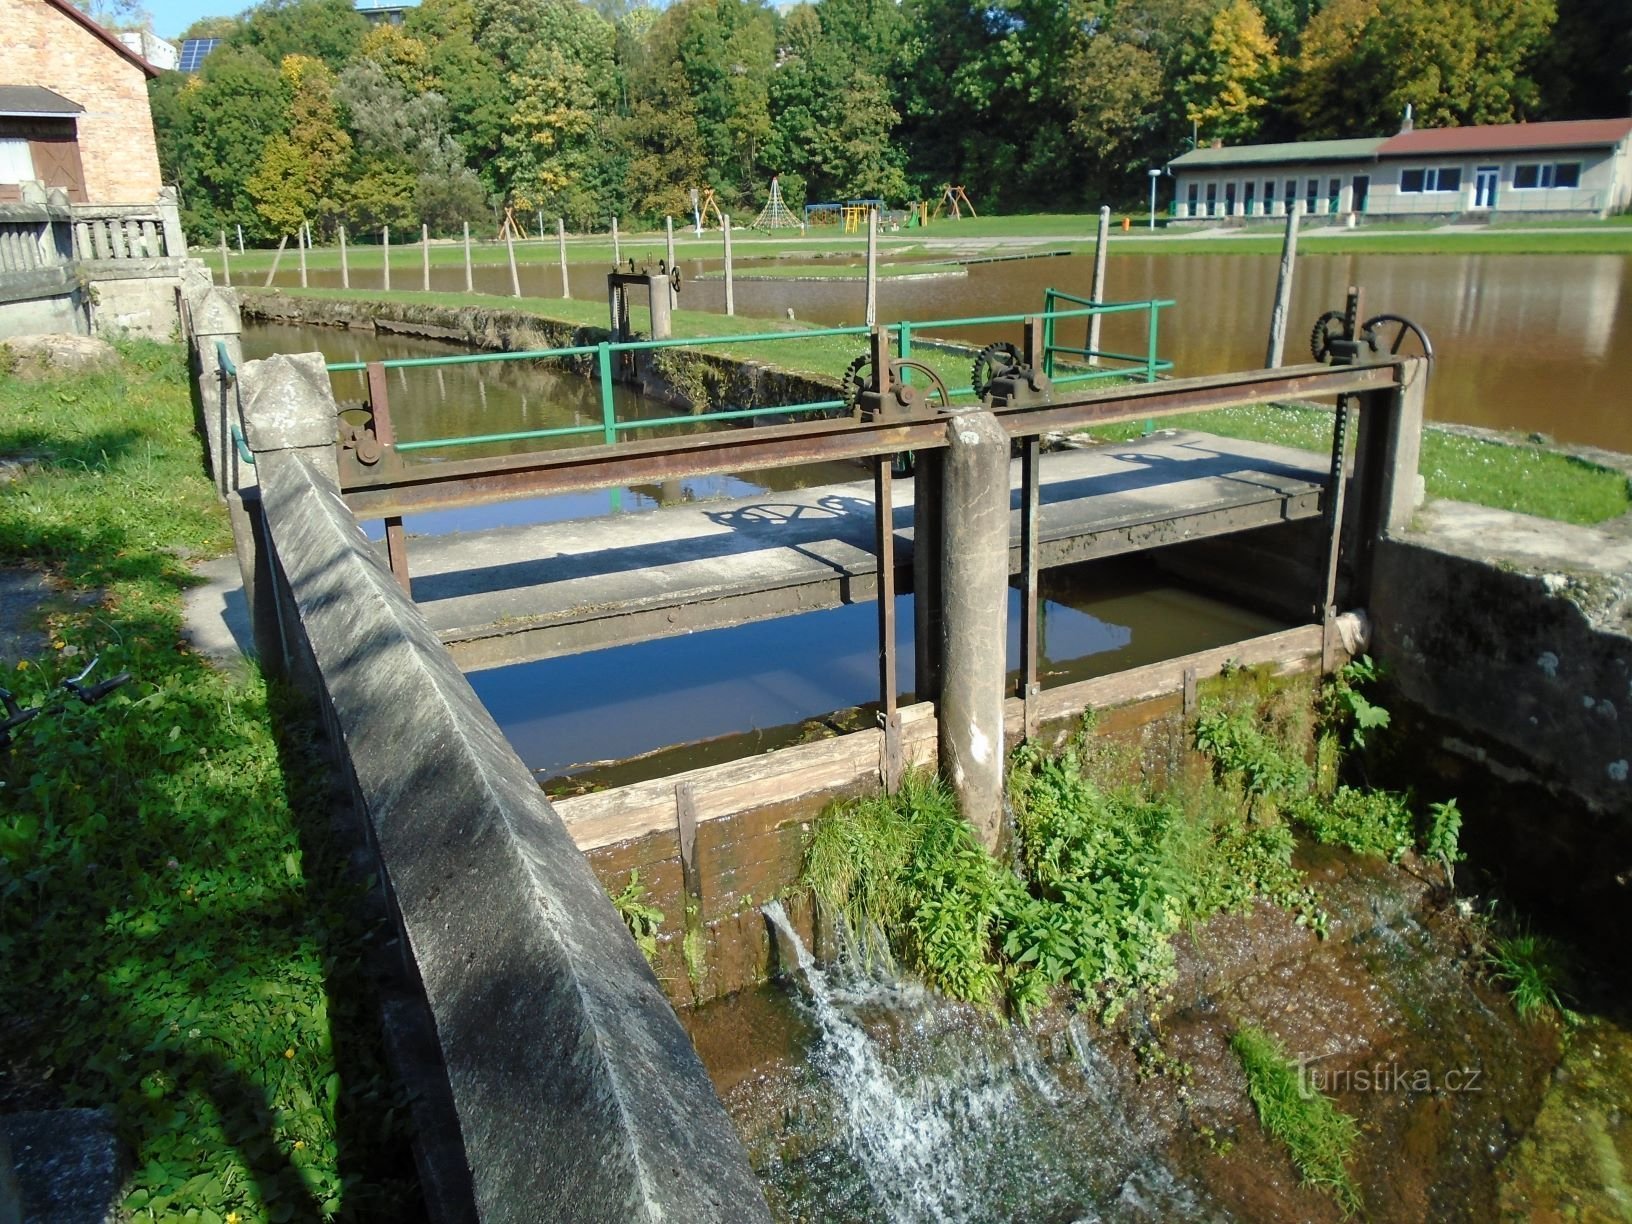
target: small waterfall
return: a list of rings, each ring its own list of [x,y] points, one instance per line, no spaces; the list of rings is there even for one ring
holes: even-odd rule
[[[954,1154],[959,1141],[943,1100],[925,1100],[904,1089],[895,1070],[886,1063],[877,1044],[848,1009],[870,993],[836,985],[827,971],[820,968],[789,922],[780,902],[772,901],[762,911],[777,931],[779,946],[794,951],[796,973],[820,1035],[811,1059],[832,1084],[845,1108],[844,1133],[849,1152],[865,1171],[877,1203],[893,1219],[901,1221],[972,1219],[972,1208]],[[878,990],[871,993],[875,1002],[901,1003],[903,992]],[[1003,1108],[1000,1090],[992,1100],[968,1101],[982,1111]]]
[[[852,963],[819,966],[775,901],[762,910],[774,930],[784,969],[798,988],[798,1002],[815,1030],[807,1058],[815,1084],[809,1096],[821,1118],[813,1144],[794,1140],[796,1166],[780,1170],[795,1189],[787,1213],[797,1218],[875,1219],[901,1222],[1011,1219],[1094,1220],[1158,1220],[1206,1216],[1189,1190],[1167,1170],[1152,1136],[1131,1119],[1110,1068],[1077,1017],[1067,1027],[1064,1063],[1044,1056],[1030,1031],[937,997],[920,986],[859,972]]]

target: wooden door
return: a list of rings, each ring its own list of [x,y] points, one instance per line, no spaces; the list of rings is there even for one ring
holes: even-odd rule
[[[87,203],[82,165],[76,139],[70,135],[65,137],[61,136],[37,137],[30,141],[36,174],[48,188],[63,188],[72,203]]]

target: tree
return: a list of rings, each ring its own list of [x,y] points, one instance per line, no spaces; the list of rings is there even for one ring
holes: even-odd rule
[[[815,9],[806,6],[793,10],[784,21],[782,44],[787,59],[770,81],[769,97],[774,133],[765,154],[773,173],[798,174],[818,200],[861,196],[900,201],[909,194],[904,171],[905,157],[892,136],[900,117],[892,106],[886,81],[863,65],[865,57],[851,57],[849,43],[836,41]]]
[[[1204,136],[1234,142],[1249,140],[1259,132],[1260,114],[1276,84],[1280,67],[1275,40],[1267,31],[1262,13],[1251,0],[1229,0],[1213,14],[1206,43],[1191,57],[1191,70],[1180,83],[1180,92],[1186,103],[1186,116]]]
[[[1308,136],[1358,135],[1393,130],[1409,104],[1419,122],[1427,127],[1508,122],[1525,117],[1536,107],[1539,96],[1532,73],[1556,15],[1553,0],[1487,0],[1478,7],[1451,0],[1334,0],[1310,21],[1305,32],[1291,91],[1291,103]]]
[[[369,30],[368,22],[356,12],[350,0],[264,0],[261,4],[249,10],[233,40],[239,46],[260,51],[269,62],[280,63],[290,55],[320,59],[333,70],[337,70],[355,54]]]
[[[198,75],[163,74],[149,86],[162,172],[168,181],[178,183],[187,224],[207,232],[242,222],[253,234],[261,228],[246,184],[259,167],[263,149],[287,124],[286,89],[275,67],[259,54],[229,45],[216,49]]]
[[[259,213],[276,234],[292,233],[304,221],[325,221],[341,211],[337,199],[332,195],[351,156],[352,140],[340,125],[332,74],[320,60],[292,54],[284,59],[280,74],[288,93],[288,128],[267,143],[259,168],[245,184]]]

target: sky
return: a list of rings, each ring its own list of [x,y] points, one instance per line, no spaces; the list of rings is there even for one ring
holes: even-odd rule
[[[198,19],[210,16],[235,16],[252,6],[250,0],[144,0],[143,6],[151,14],[153,31],[163,38],[174,40],[189,26]]]

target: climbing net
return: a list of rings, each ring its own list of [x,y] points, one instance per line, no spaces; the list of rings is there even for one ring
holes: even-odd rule
[[[753,228],[770,231],[779,228],[803,228],[797,217],[787,208],[782,199],[778,178],[772,177],[769,200],[753,223]]]

